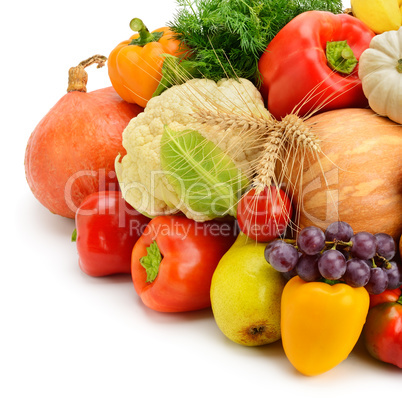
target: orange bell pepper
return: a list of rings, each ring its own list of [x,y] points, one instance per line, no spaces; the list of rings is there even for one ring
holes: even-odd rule
[[[287,357],[294,367],[304,375],[311,376],[323,373],[333,368],[347,358],[358,340],[363,328],[369,308],[369,295],[364,287],[354,288],[342,283],[331,285],[324,282],[306,282],[296,275],[286,284],[282,295],[281,306],[281,327],[283,348]]]
[[[150,32],[139,18],[135,18],[130,23],[131,30],[139,32],[115,47],[110,54],[108,60],[108,69],[109,77],[113,86],[116,91],[125,101],[145,107],[148,101],[152,96],[158,86],[162,76],[162,68],[165,57],[161,55],[166,54],[175,56],[179,56],[185,52],[181,48],[181,42],[173,38],[174,34],[168,27],[163,27]]]

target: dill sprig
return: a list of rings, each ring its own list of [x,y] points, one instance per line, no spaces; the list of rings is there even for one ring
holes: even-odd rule
[[[216,81],[225,76],[232,78],[239,77],[250,79],[258,86],[260,85],[260,77],[258,69],[258,61],[269,43],[279,31],[285,25],[296,16],[306,11],[313,10],[329,11],[335,13],[342,13],[342,0],[177,0],[178,10],[172,22],[168,23],[175,35],[189,50],[186,55],[197,67],[199,75]]]

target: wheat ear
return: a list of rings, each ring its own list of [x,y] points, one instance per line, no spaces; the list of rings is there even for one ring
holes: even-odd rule
[[[320,153],[320,147],[317,139],[314,133],[309,126],[305,124],[304,120],[296,115],[288,115],[280,121],[276,121],[270,131],[257,165],[253,184],[259,192],[265,187],[269,187],[273,184],[279,187],[280,181],[275,173],[278,161],[282,163],[282,167],[281,178],[289,176],[288,167],[286,161],[290,153],[295,152],[300,149],[308,150],[315,154]]]
[[[296,147],[300,145],[309,150],[315,152],[320,152],[320,146],[317,138],[310,126],[305,123],[305,119],[301,118],[294,114],[291,114],[286,116],[280,121],[277,124],[280,128],[284,135],[287,141],[292,146],[296,145]]]
[[[207,109],[198,110],[193,116],[197,121],[198,123],[213,126],[222,131],[236,128],[248,132],[253,132],[253,135],[264,134],[272,127],[274,119],[269,115],[266,117],[259,117],[251,115],[229,113],[221,111],[212,111]]]
[[[276,182],[275,171],[277,161],[282,159],[285,143],[282,130],[278,129],[277,123],[269,129],[263,148],[255,168],[256,174],[253,179],[253,186],[256,190],[257,195],[263,191],[265,187],[269,187]]]

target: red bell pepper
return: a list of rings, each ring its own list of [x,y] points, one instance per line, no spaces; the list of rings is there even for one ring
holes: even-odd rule
[[[131,253],[134,245],[144,230],[150,219],[142,215],[126,203],[119,191],[102,191],[87,196],[78,209],[75,218],[76,228],[73,238],[76,242],[79,259],[79,265],[82,271],[91,276],[98,277],[121,273],[131,273]]]
[[[402,369],[402,295],[394,301],[388,301],[377,304],[369,310],[365,325],[363,331],[363,337],[364,343],[369,353],[375,358],[381,361],[392,364]],[[395,296],[388,294],[391,299],[395,299]]]
[[[196,310],[210,307],[210,287],[213,274],[221,258],[235,241],[236,233],[234,221],[225,222],[211,221],[199,223],[182,216],[160,216],[153,219],[133,248],[132,257],[132,279],[136,291],[145,305],[154,310],[162,312],[180,312]]]
[[[311,112],[320,106],[320,111],[352,107],[368,107],[368,102],[363,92],[361,82],[358,76],[358,60],[362,52],[369,47],[371,40],[375,35],[366,25],[356,18],[346,14],[334,14],[322,11],[309,11],[299,15],[282,28],[270,43],[259,61],[259,70],[262,76],[262,83],[261,92],[267,104],[267,108],[276,119],[284,118],[287,114],[296,113],[300,118]]]

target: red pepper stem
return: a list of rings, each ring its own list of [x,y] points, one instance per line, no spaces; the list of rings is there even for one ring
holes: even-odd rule
[[[351,74],[356,66],[358,62],[352,50],[348,44],[346,40],[344,41],[339,41],[327,42],[326,49],[326,54],[327,60],[329,67],[338,72],[345,74]]]

